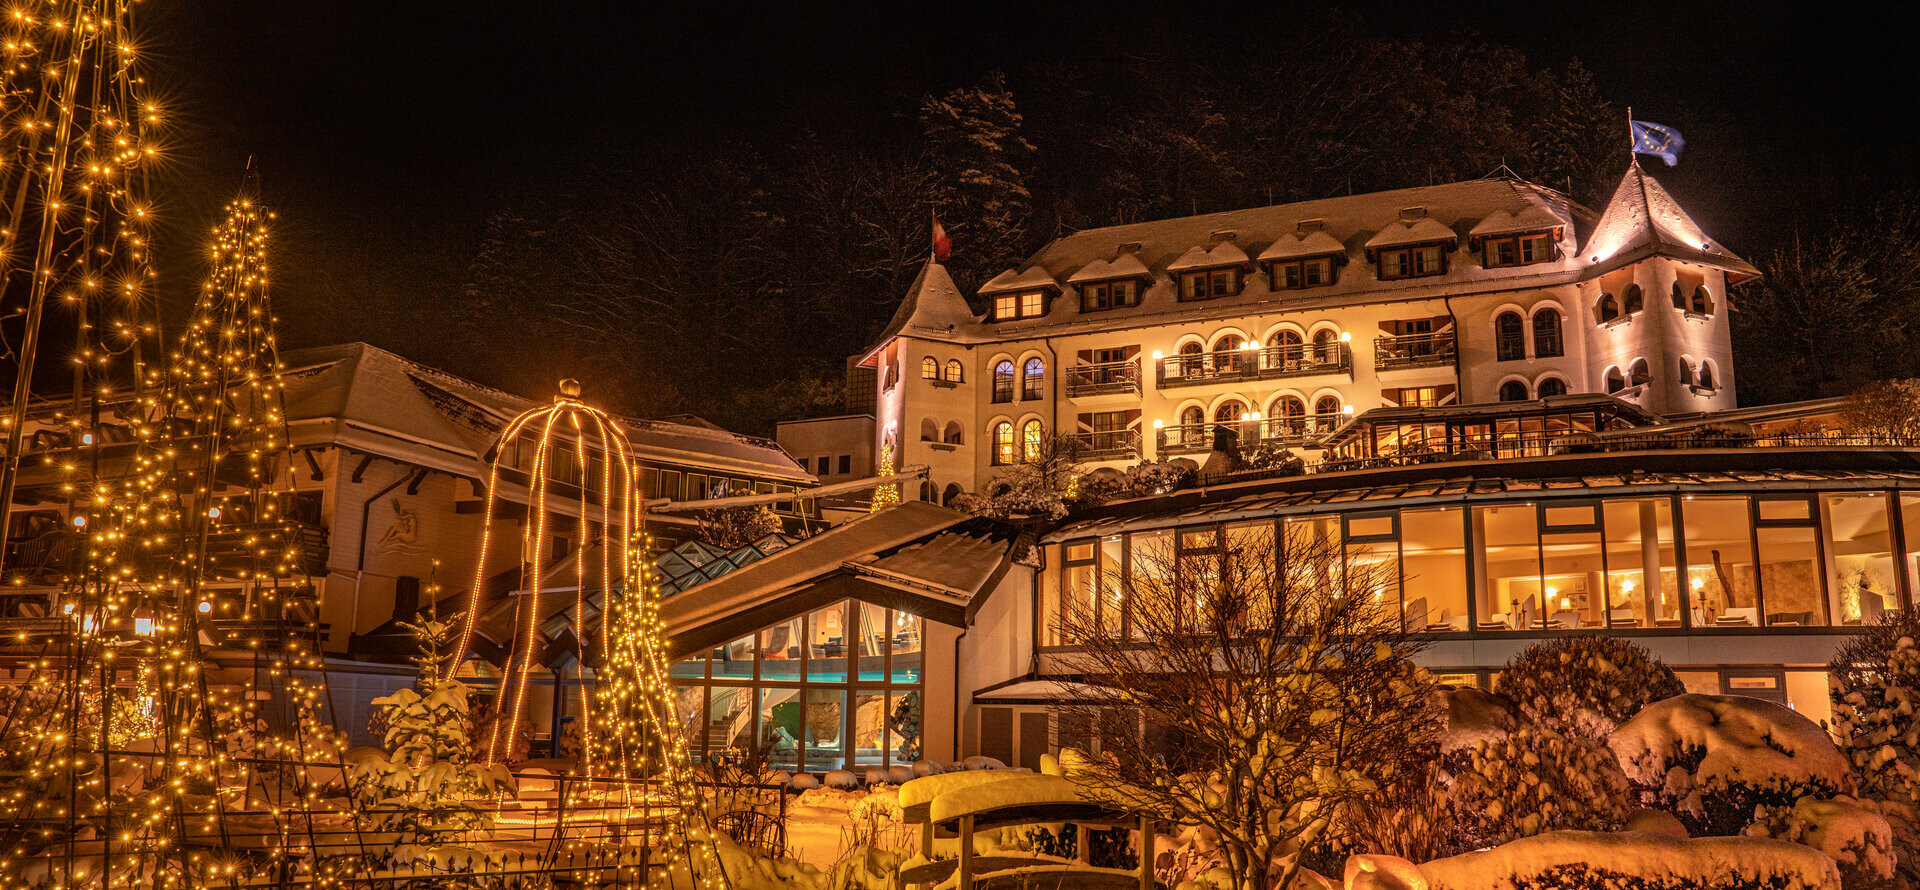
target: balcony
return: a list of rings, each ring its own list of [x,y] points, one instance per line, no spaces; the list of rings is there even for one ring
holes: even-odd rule
[[[1347,343],[1336,342],[1325,344],[1291,344],[1222,352],[1177,355],[1159,360],[1157,384],[1160,389],[1220,382],[1230,382],[1351,373],[1351,351]]]
[[[1349,418],[1345,414],[1331,413],[1230,423],[1226,425],[1239,434],[1239,445],[1243,449],[1262,442],[1271,442],[1288,447],[1309,447]],[[1157,431],[1157,455],[1204,453],[1211,450],[1216,422],[1163,427]]]
[[[325,575],[329,549],[328,530],[322,526],[290,521],[283,537],[279,523],[248,523],[218,526],[207,534],[207,558],[209,571],[220,576],[248,576],[258,571],[273,574],[295,573],[317,576]],[[287,555],[283,570],[282,552]]]
[[[1141,436],[1137,429],[1084,432],[1074,433],[1068,437],[1074,444],[1077,457],[1099,460],[1120,457],[1140,457]]]
[[[1114,394],[1136,394],[1140,391],[1139,380],[1139,365],[1137,359],[1114,362],[1076,365],[1067,370],[1066,389],[1068,397],[1075,398]]]
[[[1380,371],[1427,367],[1450,366],[1454,363],[1456,351],[1455,337],[1452,332],[1420,334],[1375,338],[1375,368]]]

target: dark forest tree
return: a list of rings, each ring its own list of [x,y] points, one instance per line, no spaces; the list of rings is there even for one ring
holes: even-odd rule
[[[1017,262],[1029,250],[1028,229],[1032,198],[1022,169],[1035,149],[1021,133],[1022,117],[1001,73],[992,72],[974,86],[927,98],[921,106],[920,121],[936,179],[934,203],[957,246],[948,269],[964,292],[970,292],[993,275]]]

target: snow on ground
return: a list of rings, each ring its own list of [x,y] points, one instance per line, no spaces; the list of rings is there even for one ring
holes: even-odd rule
[[[1785,841],[1744,837],[1715,837],[1684,840],[1662,835],[1634,832],[1610,833],[1560,831],[1520,840],[1492,849],[1424,863],[1418,868],[1432,890],[1513,890],[1518,880],[1541,875],[1558,867],[1579,866],[1630,876],[1688,881],[1704,887],[1721,886],[1736,880],[1749,880],[1771,887],[1766,881],[1778,880],[1781,890],[1840,890],[1840,877],[1834,862],[1816,849]]]
[[[851,849],[865,839],[877,839],[884,848],[916,849],[918,827],[901,825],[898,789],[893,786],[878,786],[872,789],[849,791],[823,788],[807,790],[789,799],[787,805],[786,830],[788,857],[824,869],[843,859]]]

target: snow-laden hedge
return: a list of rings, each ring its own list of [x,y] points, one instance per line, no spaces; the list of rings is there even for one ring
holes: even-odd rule
[[[1628,783],[1608,748],[1533,727],[1524,727],[1501,739],[1480,742],[1472,751],[1469,770],[1456,778],[1452,804],[1461,830],[1477,845],[1496,845],[1560,829],[1615,830],[1623,826],[1627,815]]]
[[[1674,812],[1694,835],[1737,835],[1751,823],[1757,806],[1790,807],[1803,796],[1832,797],[1851,791],[1847,761],[1822,728],[1789,708],[1750,697],[1683,694],[1649,706],[1613,732],[1608,743],[1645,805]]]
[[[1811,847],[1779,840],[1744,837],[1712,837],[1687,840],[1640,832],[1605,833],[1564,831],[1523,839],[1486,851],[1470,853],[1422,864],[1418,868],[1431,890],[1714,890],[1841,890],[1840,876],[1832,860]]]

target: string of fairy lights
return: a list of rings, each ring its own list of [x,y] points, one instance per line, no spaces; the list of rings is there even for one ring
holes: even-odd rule
[[[657,585],[651,574],[651,543],[644,535],[636,456],[618,421],[580,400],[579,383],[567,380],[551,404],[524,412],[507,422],[489,456],[481,525],[481,546],[448,677],[457,675],[485,616],[494,520],[499,514],[503,481],[525,479],[527,516],[517,557],[519,588],[514,595],[513,632],[497,692],[495,716],[487,737],[487,764],[510,756],[546,646],[542,627],[556,610],[547,599],[548,585],[572,575],[571,627],[580,665],[589,661],[589,640],[598,640],[600,657],[588,695],[586,682],[579,684],[585,780],[576,786],[573,808],[612,822],[666,823],[649,883],[663,883],[722,888],[730,885],[718,855],[715,830],[693,778],[688,746],[670,712],[671,695]],[[553,523],[577,509],[581,545],[564,558],[557,551]],[[599,611],[597,634],[589,621],[589,605]],[[572,483],[561,483],[561,469],[571,470]]]

